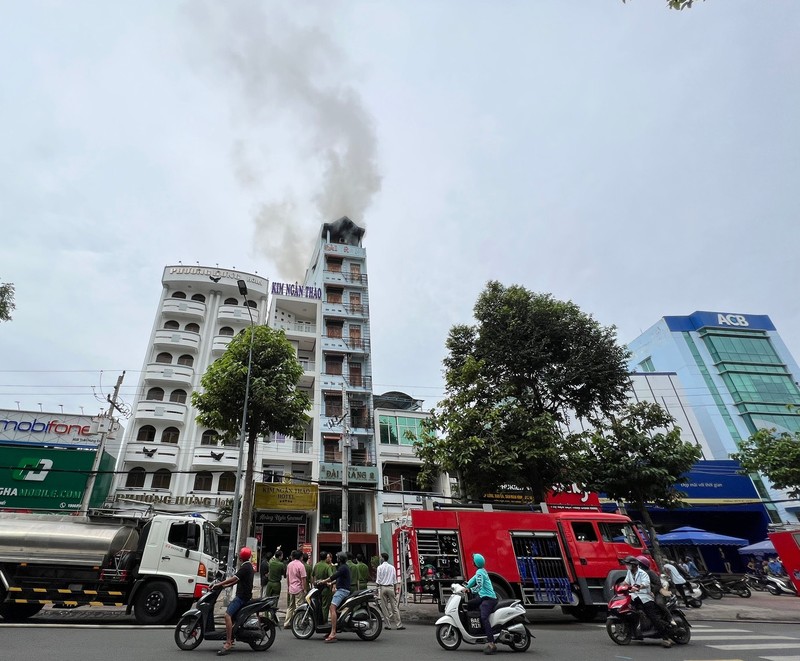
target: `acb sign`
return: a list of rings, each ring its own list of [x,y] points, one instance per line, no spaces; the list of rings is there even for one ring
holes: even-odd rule
[[[744,315],[726,314],[719,313],[718,316],[718,324],[721,326],[748,327],[749,323],[747,319]]]

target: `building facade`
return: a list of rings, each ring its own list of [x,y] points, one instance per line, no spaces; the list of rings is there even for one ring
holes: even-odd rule
[[[800,431],[800,409],[786,406],[800,404],[800,369],[768,316],[721,312],[698,311],[686,316],[665,316],[628,345],[631,352],[629,366],[632,371],[646,373],[669,371],[677,373],[706,444],[707,459],[724,460],[737,451],[741,441],[762,428],[791,432]],[[773,489],[762,479],[754,479],[755,484],[774,522],[796,521],[800,512],[800,502],[789,500],[785,492]]]
[[[265,324],[268,299],[268,280],[262,276],[213,267],[178,265],[164,267],[162,289],[143,362],[136,394],[117,464],[117,477],[113,498],[116,508],[137,510],[150,507],[169,512],[197,512],[214,521],[220,508],[231,507],[239,450],[236,441],[224,446],[216,431],[203,427],[195,421],[196,411],[191,405],[191,394],[200,387],[200,380],[210,364],[224,353],[233,336],[251,324]],[[239,290],[237,280],[245,280],[248,290],[247,301]]]

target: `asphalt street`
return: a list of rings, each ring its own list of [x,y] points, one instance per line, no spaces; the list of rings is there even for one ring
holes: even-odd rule
[[[542,659],[561,661],[588,659],[616,661],[670,659],[686,661],[800,661],[800,628],[795,624],[716,622],[694,622],[692,642],[688,645],[663,650],[656,641],[634,642],[627,646],[618,646],[609,639],[603,622],[583,623],[563,618],[558,621],[530,625],[536,637],[527,652],[517,654],[506,648],[498,648],[497,658]],[[55,624],[40,621],[26,625],[0,624],[0,658],[16,661],[39,661],[44,658],[89,661],[138,661],[154,658],[162,661],[217,658],[220,642],[205,642],[192,652],[179,651],[174,642],[172,627],[142,627],[134,624],[101,622],[92,624],[70,623]],[[337,644],[324,644],[321,635],[307,641],[296,640],[289,631],[280,631],[270,651],[258,653],[239,643],[228,658],[234,661],[270,657],[287,661],[301,661],[321,657],[328,661],[425,659],[432,661],[452,661],[483,658],[482,647],[463,645],[453,653],[441,649],[436,642],[433,624],[410,621],[405,631],[384,631],[376,641],[365,643],[352,634],[342,634]]]

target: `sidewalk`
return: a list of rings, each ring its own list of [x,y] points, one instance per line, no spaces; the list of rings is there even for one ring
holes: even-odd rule
[[[688,621],[743,621],[800,624],[800,597],[786,595],[774,596],[767,593],[753,592],[752,597],[745,599],[733,596],[726,596],[719,600],[705,599],[701,608],[684,608]],[[100,621],[134,623],[133,615],[126,615],[124,608],[107,607],[67,609],[56,609],[48,606],[30,621],[40,620],[55,621]],[[404,624],[432,625],[440,615],[436,604],[404,604],[400,602],[400,612]],[[533,624],[571,623],[575,621],[573,617],[563,614],[559,608],[528,610],[528,620]],[[279,622],[284,620],[286,606],[286,588],[284,582],[279,603]],[[227,605],[221,597],[215,609],[215,616],[222,619]],[[260,595],[260,583],[256,576],[253,595]]]
[[[768,593],[753,592],[752,597],[746,598],[726,596],[719,600],[705,599],[701,608],[683,608],[688,621],[744,621],[782,623],[800,623],[800,597],[788,595],[773,596]],[[433,624],[440,615],[436,604],[411,604],[406,605],[400,604],[401,616],[404,622],[416,624]],[[575,621],[572,616],[564,615],[559,608],[528,610],[528,620],[532,623],[550,623]]]

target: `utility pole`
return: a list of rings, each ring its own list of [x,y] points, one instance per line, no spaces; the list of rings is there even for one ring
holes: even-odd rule
[[[91,495],[95,485],[97,473],[98,472],[104,449],[106,437],[111,430],[114,422],[113,414],[115,410],[122,412],[117,403],[120,388],[126,372],[124,370],[117,380],[112,396],[106,396],[109,403],[109,410],[101,417],[100,426],[100,441],[97,448],[92,468],[87,481],[80,508],[81,512],[88,513]]]
[[[343,413],[342,420],[343,427],[342,442],[342,510],[341,527],[342,549],[346,553],[349,548],[349,492],[348,488],[349,456],[351,443],[350,436],[349,417],[350,413],[349,404],[345,383],[342,383],[342,390]]]

